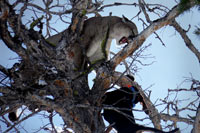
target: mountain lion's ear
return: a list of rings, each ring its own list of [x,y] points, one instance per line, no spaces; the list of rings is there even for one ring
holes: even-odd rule
[[[127,77],[133,81],[136,79],[131,75],[127,74],[129,75],[126,75]]]
[[[130,20],[123,15],[122,16],[122,22],[126,23],[130,21]]]

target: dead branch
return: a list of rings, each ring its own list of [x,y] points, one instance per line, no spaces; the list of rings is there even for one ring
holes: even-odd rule
[[[173,23],[169,24],[174,27],[176,30],[176,32],[177,30],[183,39],[186,45],[191,51],[192,52],[195,54],[199,61],[200,63],[200,53],[197,48],[195,48],[194,44],[192,42],[186,34],[186,32],[176,21],[175,19],[174,21],[171,22]]]
[[[192,131],[192,133],[196,133],[200,131],[200,103],[197,109],[196,117],[195,118],[194,127]]]
[[[175,17],[176,17],[180,14],[179,10],[178,12],[179,6],[178,4],[177,6],[173,7],[165,16],[157,20],[153,21],[153,23],[149,26],[136,37],[133,42],[119,52],[118,53],[114,58],[112,58],[110,62],[111,62],[112,69],[114,70],[117,65],[123,60],[128,57],[128,55],[134,52],[141,46],[148,36],[149,36],[154,32],[159,29],[165,26],[171,24]],[[190,4],[194,6],[194,3],[192,3]]]
[[[14,124],[9,128],[5,131],[5,133],[8,132],[13,128],[20,123],[33,116],[39,112],[41,111],[39,110],[37,111],[32,113],[23,118]]]

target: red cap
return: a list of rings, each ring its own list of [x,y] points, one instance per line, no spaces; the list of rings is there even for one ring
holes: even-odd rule
[[[132,87],[132,85],[127,85],[128,88]]]

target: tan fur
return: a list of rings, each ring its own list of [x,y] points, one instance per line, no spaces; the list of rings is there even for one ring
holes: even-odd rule
[[[115,16],[109,16],[105,17],[94,17],[89,19],[85,21],[81,38],[82,38],[82,45],[83,43],[86,49],[86,54],[91,62],[94,62],[103,58],[104,54],[102,52],[101,45],[106,33],[109,27],[109,34],[106,46],[106,49],[107,55],[109,54],[111,42],[114,39],[116,39],[117,44],[119,45],[119,40],[124,36],[128,38],[131,35],[136,36],[138,33],[137,28],[134,23],[133,23],[130,21],[125,21],[124,23],[123,19]]]
[[[79,43],[74,44],[73,48],[72,46],[72,50],[73,54],[78,52],[78,54],[75,58],[75,62],[78,67],[82,62],[82,58],[80,56],[83,54],[80,54],[80,50],[85,49],[86,55],[89,59],[90,62],[94,62],[101,59],[106,58],[101,46],[102,42],[105,38],[107,32],[109,31],[105,50],[106,50],[107,55],[109,54],[111,42],[114,38],[119,46],[119,41],[122,37],[126,37],[127,39],[131,34],[134,38],[138,33],[136,25],[130,21],[126,18],[122,18],[114,16],[108,16],[106,17],[95,17],[88,19],[84,22],[83,28],[80,39]],[[48,38],[47,41],[52,42],[50,43],[56,44],[58,43],[62,36],[62,32],[58,34]]]

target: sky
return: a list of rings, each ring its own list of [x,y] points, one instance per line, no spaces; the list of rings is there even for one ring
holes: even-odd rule
[[[195,56],[186,46],[179,34],[175,31],[173,27],[167,26],[156,31],[162,39],[165,44],[165,46],[162,45],[159,40],[155,38],[155,35],[151,35],[144,43],[143,46],[150,44],[153,44],[145,52],[144,54],[151,54],[154,58],[147,59],[145,60],[140,60],[145,63],[149,63],[154,62],[151,66],[142,66],[138,65],[141,69],[135,75],[136,82],[138,82],[145,91],[147,89],[152,90],[151,95],[151,100],[154,104],[158,99],[166,97],[168,88],[169,89],[186,88],[190,88],[191,83],[187,82],[182,82],[187,78],[192,77],[200,81],[200,64]],[[193,34],[194,29],[195,25],[199,25],[200,21],[198,20],[200,12],[196,12],[198,11],[195,7],[192,11],[184,13],[177,18],[176,19],[179,24],[187,30],[189,24],[191,24],[191,29],[187,34],[198,49],[200,50],[199,38]],[[131,6],[121,6],[117,7],[107,8],[100,14],[103,16],[108,16],[111,11],[113,16],[120,16],[124,15],[130,19],[137,14],[138,10],[136,7],[135,9]],[[18,60],[16,54],[10,51],[0,40],[0,64],[6,67],[11,67],[13,63]],[[196,98],[193,93],[182,92],[178,94],[179,99],[188,99],[192,100],[192,99]],[[136,24],[139,32],[143,31],[142,22],[137,19],[139,18],[134,18],[132,21]],[[178,125],[181,128],[181,132],[186,133],[190,131],[191,127],[182,123]],[[57,22],[53,24],[58,31],[61,31],[66,28],[66,25],[61,25],[58,20]],[[163,0],[162,4],[170,8],[175,4],[173,1]],[[117,52],[121,49],[115,45],[115,41],[114,40],[110,51]],[[144,113],[135,113],[135,118],[146,117]],[[120,66],[121,67],[117,67],[117,71],[125,71],[124,67]],[[187,105],[187,101],[183,101],[180,105],[180,107]],[[103,3],[106,4],[113,3],[114,0],[110,0]],[[153,3],[157,3],[162,1],[157,0],[149,0]],[[56,123],[60,123],[60,118],[55,118]],[[130,0],[124,0],[123,3],[129,2],[133,2]],[[136,105],[136,108],[141,108],[141,105]],[[156,19],[156,16],[152,15],[151,18]],[[138,120],[138,123],[143,124],[145,123]],[[180,115],[186,116],[188,112]],[[30,125],[26,124],[24,125],[28,127]],[[146,124],[150,121],[145,121]],[[123,1],[118,0],[119,3]],[[92,73],[91,79],[94,75]],[[37,122],[37,118],[32,118],[36,120]],[[39,123],[32,123],[38,125]],[[162,110],[162,107],[158,109]],[[92,85],[92,82],[89,83]],[[25,19],[28,20],[28,18]]]

